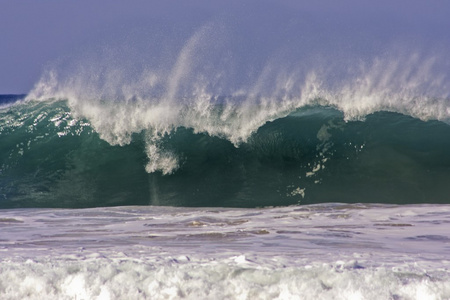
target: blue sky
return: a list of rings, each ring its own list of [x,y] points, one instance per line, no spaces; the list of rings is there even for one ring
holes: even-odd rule
[[[394,45],[420,52],[444,53],[444,65],[448,64],[450,54],[450,1],[324,1],[272,1],[95,1],[26,0],[16,1],[0,0],[0,93],[27,93],[39,79],[44,70],[55,65],[74,64],[81,58],[107,48],[121,53],[126,60],[123,64],[158,64],[160,60],[175,59],[179,51],[190,37],[202,26],[208,23],[223,29],[224,39],[216,37],[210,43],[221,41],[229,45],[232,58],[244,69],[261,68],[272,55],[283,52],[291,60],[311,59],[314,53],[319,53],[337,60],[347,61],[350,56],[364,59],[388,51]]]

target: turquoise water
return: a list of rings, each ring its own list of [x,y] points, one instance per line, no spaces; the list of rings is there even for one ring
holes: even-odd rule
[[[366,116],[364,120],[344,120],[344,114],[335,108],[323,106],[305,106],[262,124],[244,141],[234,144],[224,135],[213,136],[207,132],[195,132],[195,128],[173,127],[153,141],[148,139],[149,129],[142,128],[131,134],[126,144],[116,145],[106,142],[87,118],[75,117],[67,101],[27,101],[10,104],[0,110],[0,208],[53,207],[69,208],[134,205],[200,206],[207,207],[248,207],[281,206],[297,204],[315,204],[327,202],[407,204],[420,203],[449,203],[450,185],[450,125],[440,121],[424,121],[399,113],[379,111]],[[170,154],[170,173],[161,168],[150,172],[146,166],[154,161],[161,164],[161,155]],[[159,155],[149,154],[149,145],[157,145]],[[223,105],[218,104],[210,110],[223,111]]]

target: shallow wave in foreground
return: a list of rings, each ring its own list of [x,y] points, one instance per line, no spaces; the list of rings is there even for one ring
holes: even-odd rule
[[[148,207],[122,207],[73,210],[49,209],[3,210],[0,224],[2,231],[0,258],[2,269],[0,276],[0,291],[6,299],[26,298],[31,299],[113,299],[124,298],[145,299],[193,299],[204,298],[227,299],[317,299],[446,299],[450,297],[450,279],[448,253],[449,234],[447,228],[450,209],[449,205],[361,205],[324,204],[298,207],[250,209]]]

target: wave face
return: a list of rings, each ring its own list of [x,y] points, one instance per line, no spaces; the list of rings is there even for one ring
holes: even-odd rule
[[[98,102],[88,110],[92,114],[82,113],[77,103],[73,104],[70,100],[20,101],[3,105],[0,112],[0,208],[30,207],[90,207],[124,205],[146,205],[252,207],[331,202],[355,203],[449,203],[450,185],[450,126],[445,122],[434,120],[425,121],[401,113],[380,111],[366,115],[363,120],[347,119],[346,114],[334,107],[319,105],[324,99],[313,98],[304,105],[296,105],[259,120],[257,116],[268,110],[260,102],[248,108],[248,102],[239,98],[219,97],[212,99],[198,99],[198,107],[206,110],[196,115],[185,107],[175,107],[177,119],[173,114],[165,115],[159,107],[148,106],[139,100],[114,104]],[[243,114],[244,110],[253,111],[253,117]]]

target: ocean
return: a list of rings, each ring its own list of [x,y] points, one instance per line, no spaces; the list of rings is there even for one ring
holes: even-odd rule
[[[281,106],[272,106],[263,98],[200,97],[202,104],[174,107],[140,98],[124,102],[89,101],[73,98],[36,98],[30,95],[1,95],[0,126],[1,167],[0,172],[0,256],[1,262],[0,287],[4,299],[301,299],[448,299],[450,295],[450,235],[447,230],[450,219],[450,126],[440,107],[434,98],[429,102],[429,116],[383,109],[350,119],[339,106],[324,98],[290,99]]]
[[[218,14],[205,17],[213,5],[195,6],[189,12],[130,21],[108,28],[44,66],[42,75],[30,90],[21,95],[0,95],[0,299],[450,299],[450,88],[447,13],[411,4],[412,15],[375,4],[369,14],[366,4],[343,8],[330,2],[330,9],[312,5],[297,6],[289,1],[283,6],[266,3],[254,6],[236,3]],[[56,42],[47,49],[59,49]]]

